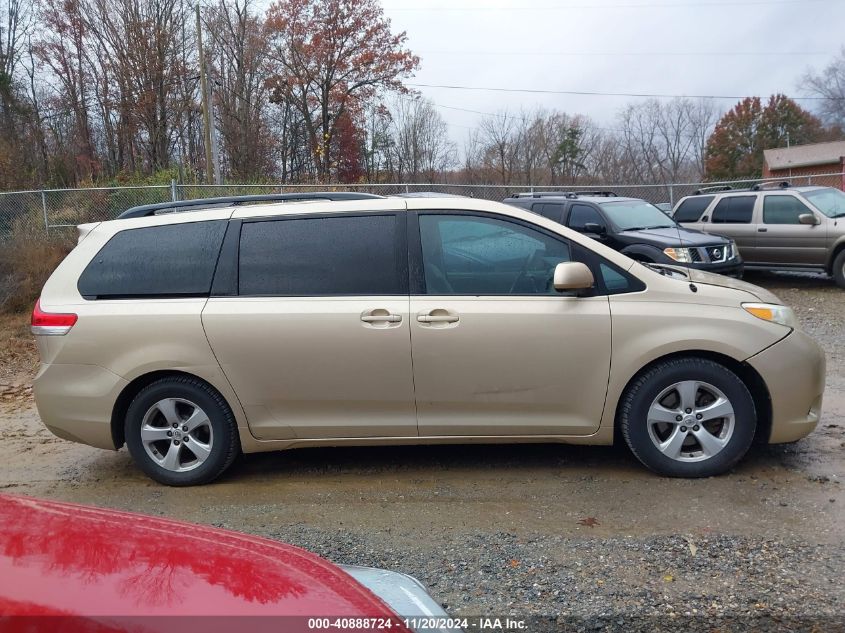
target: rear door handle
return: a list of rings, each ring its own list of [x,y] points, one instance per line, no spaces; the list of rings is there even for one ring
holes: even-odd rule
[[[369,325],[365,327],[380,328],[390,328],[397,327],[402,320],[402,315],[390,313],[389,309],[379,308],[363,311],[360,316],[360,320],[364,323]]]
[[[768,229],[764,227],[760,227],[759,229],[758,227],[758,232],[767,232]]]
[[[388,314],[386,315],[365,315],[361,316],[361,321],[368,323],[381,322],[388,322],[392,323],[401,322],[402,318],[401,315]]]

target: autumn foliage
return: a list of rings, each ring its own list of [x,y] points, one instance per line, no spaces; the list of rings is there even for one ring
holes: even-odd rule
[[[341,123],[348,128],[354,115],[361,112],[365,103],[380,91],[406,91],[400,79],[411,76],[419,64],[419,58],[405,48],[406,33],[393,34],[378,0],[280,0],[270,7],[266,25],[273,41],[273,54],[280,67],[278,74],[269,80],[274,90],[274,101],[292,103],[302,116],[319,179],[328,180],[336,160],[334,138]]]
[[[761,177],[763,165],[763,150],[778,147],[816,142],[829,139],[831,132],[826,130],[819,119],[800,107],[796,102],[781,94],[771,96],[764,107],[759,97],[750,97],[743,100],[721,118],[707,142],[705,163],[706,175],[711,180],[723,180]]]

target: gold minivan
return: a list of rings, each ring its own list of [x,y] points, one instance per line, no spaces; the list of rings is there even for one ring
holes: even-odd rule
[[[318,446],[515,442],[610,444],[619,436],[646,467],[668,476],[701,477],[725,472],[741,459],[753,441],[791,443],[812,431],[819,420],[825,377],[824,352],[797,325],[793,312],[767,290],[726,277],[667,265],[644,265],[538,214],[502,204],[460,197],[381,197],[362,194],[323,193],[211,199],[134,208],[116,220],[79,226],[79,243],[47,281],[31,320],[43,362],[33,385],[43,423],[59,437],[115,451],[125,443],[138,466],[153,479],[172,486],[212,482],[240,453]]]

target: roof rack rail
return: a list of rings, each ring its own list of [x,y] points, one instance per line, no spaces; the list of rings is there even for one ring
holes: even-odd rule
[[[757,183],[750,188],[751,191],[757,191],[771,189],[785,189],[791,187],[790,182],[786,181],[781,181],[779,182],[769,182]]]
[[[615,192],[608,190],[596,190],[592,191],[550,191],[528,192],[522,192],[511,195],[512,197],[519,198],[536,198],[553,197],[576,198],[583,195],[587,196],[606,197],[618,197]]]
[[[154,216],[161,212],[176,212],[205,209],[221,206],[231,206],[259,202],[284,202],[310,200],[325,200],[334,201],[376,199],[384,197],[373,194],[354,192],[307,192],[303,193],[271,194],[263,194],[206,198],[158,203],[136,206],[121,213],[116,219],[122,219]]]
[[[710,193],[733,190],[733,187],[729,185],[715,185],[717,186],[703,187],[693,191],[692,195],[700,195]]]

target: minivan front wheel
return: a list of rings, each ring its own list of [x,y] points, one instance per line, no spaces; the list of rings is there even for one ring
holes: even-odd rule
[[[726,472],[743,457],[752,443],[756,426],[756,412],[752,396],[740,378],[728,368],[712,360],[699,358],[682,358],[661,362],[638,377],[623,396],[620,413],[620,425],[623,436],[635,456],[650,469],[664,475],[682,477],[706,477]]]
[[[207,384],[197,379],[185,376],[164,378],[150,384],[138,393],[128,408],[125,424],[125,437],[130,454],[141,469],[154,480],[167,485],[183,486],[207,483],[215,479],[230,466],[239,451],[239,441],[234,416],[223,398]]]

